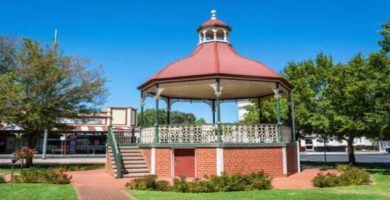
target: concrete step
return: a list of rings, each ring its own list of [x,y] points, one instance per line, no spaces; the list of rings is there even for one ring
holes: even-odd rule
[[[135,173],[133,174],[123,174],[123,177],[126,178],[140,178],[151,174],[147,173]]]
[[[145,160],[125,160],[124,159],[123,164],[127,165],[125,164],[145,164],[146,165],[147,164]]]
[[[148,169],[148,166],[145,164],[126,164],[122,166],[124,167],[122,168],[129,169]],[[114,166],[112,167],[116,169],[116,165],[112,165]]]
[[[124,175],[126,172],[126,174],[130,173],[130,174],[145,173],[149,173],[149,171],[146,167],[146,169],[127,169],[123,170]],[[115,168],[113,170],[115,174],[117,171],[117,169]]]
[[[122,157],[122,161],[124,162],[125,161],[138,161],[143,160],[145,159],[141,156],[133,156],[131,157]],[[114,161],[114,159],[115,158],[111,157],[111,161]]]
[[[120,149],[119,151],[122,153],[143,153],[138,149]],[[111,153],[112,153],[112,150],[111,149],[107,150]]]
[[[143,156],[142,152],[121,152],[121,155],[124,156]],[[109,152],[111,156],[113,155],[112,152]]]

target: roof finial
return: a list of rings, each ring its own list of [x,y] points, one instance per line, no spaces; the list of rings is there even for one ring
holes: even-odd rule
[[[214,8],[211,12],[211,19],[213,20],[217,19],[216,16],[216,11]]]

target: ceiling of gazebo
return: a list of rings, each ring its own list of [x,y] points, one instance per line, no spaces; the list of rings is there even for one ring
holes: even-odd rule
[[[216,99],[216,95],[212,85],[216,83],[216,79],[206,79],[208,80],[185,81],[176,82],[164,83],[159,84],[160,96],[168,98],[183,99],[213,100]],[[221,94],[220,99],[241,99],[262,97],[267,96],[274,95],[275,83],[276,82],[272,82],[243,80],[222,79],[220,80],[221,86]],[[151,87],[143,92],[150,94],[154,96],[156,92],[156,87]],[[282,95],[286,95],[289,93],[284,87],[280,86]]]

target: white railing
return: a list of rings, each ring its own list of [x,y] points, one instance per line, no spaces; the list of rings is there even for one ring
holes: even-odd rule
[[[216,128],[216,125],[186,125],[184,126],[180,125],[174,126],[176,125],[164,125],[158,127],[159,133],[159,143],[212,143],[216,142],[216,136],[215,132]]]
[[[146,144],[151,144],[155,141],[154,140],[155,127],[149,127],[147,128],[142,128],[142,132],[141,143]]]
[[[271,124],[256,124],[254,125],[222,125],[222,139],[223,143],[278,143],[278,136],[277,125]]]
[[[159,125],[158,130],[158,143],[166,144],[183,143],[204,143],[208,144],[217,142],[218,129],[218,125]],[[259,124],[249,125],[227,124],[223,124],[221,127],[221,139],[223,143],[279,143],[279,138],[278,130],[276,124]],[[150,144],[154,143],[155,131],[155,127],[150,127],[148,128],[143,128],[142,131],[141,143],[146,144]],[[282,142],[292,142],[291,132],[291,128],[286,126],[281,126],[282,138]]]

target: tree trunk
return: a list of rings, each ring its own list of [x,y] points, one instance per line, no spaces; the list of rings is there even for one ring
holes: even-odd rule
[[[354,137],[349,137],[347,140],[348,149],[348,153],[349,163],[353,165],[357,164],[356,163],[356,161],[354,151],[353,145],[354,139]]]
[[[27,134],[27,147],[32,148],[30,149],[35,149],[36,144],[39,136],[40,135],[35,132],[29,132],[25,133]],[[26,158],[26,161],[25,166],[28,167],[33,167],[33,157],[28,157],[30,158]]]

